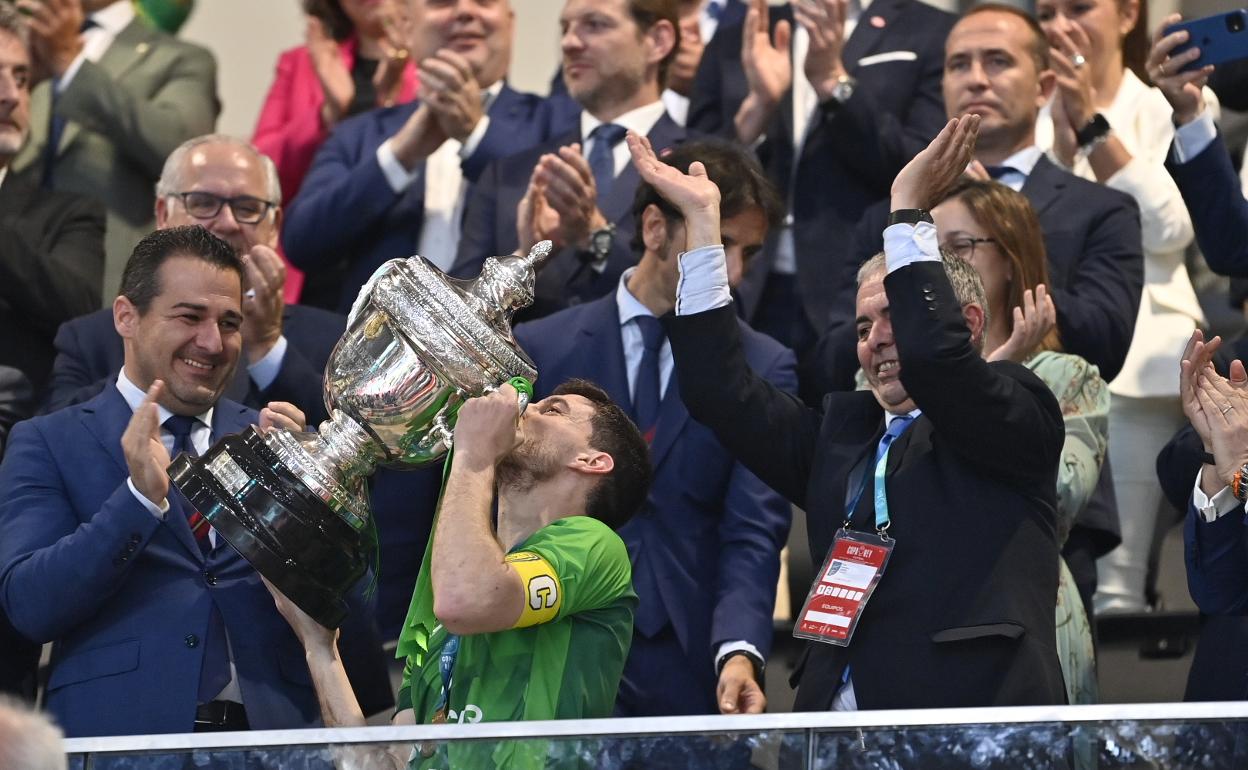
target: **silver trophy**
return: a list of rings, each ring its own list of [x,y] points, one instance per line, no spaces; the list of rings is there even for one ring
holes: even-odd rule
[[[323,392],[330,416],[315,433],[273,430],[261,435],[254,427],[221,440],[199,458],[182,453],[169,467],[170,480],[236,550],[303,610],[327,627],[339,626],[348,611],[343,597],[364,573],[376,543],[365,483],[378,464],[401,469],[423,467],[441,459],[451,446],[455,414],[464,400],[490,391],[516,377],[536,380],[535,365],[516,344],[509,325],[513,312],[532,303],[535,272],[551,252],[551,243],[543,240],[524,257],[488,258],[476,280],[451,279],[421,256],[391,261],[382,266],[364,287],[326,367]]]

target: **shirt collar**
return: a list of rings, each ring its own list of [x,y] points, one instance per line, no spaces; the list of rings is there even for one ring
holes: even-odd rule
[[[90,20],[94,22],[100,28],[111,35],[116,36],[135,19],[135,12],[132,2],[115,2],[110,5],[89,15]]]
[[[487,112],[497,98],[504,86],[504,79],[499,79],[488,87],[482,90],[482,98],[483,110]]]
[[[617,287],[616,298],[618,308],[620,325],[623,326],[635,318],[641,316],[649,316],[653,317],[653,313],[630,292],[627,287],[627,281],[637,268],[632,267],[624,272]]]
[[[131,381],[127,377],[123,367],[119,372],[116,382],[116,387],[128,404],[133,412],[141,405],[145,397],[146,393]],[[215,406],[196,416],[199,421],[210,428],[212,424],[212,418]],[[159,419],[161,426],[173,413],[157,403]]]
[[[641,136],[646,136],[666,111],[661,99],[649,104],[635,109],[621,115],[612,121],[614,125],[619,125]],[[582,141],[587,142],[591,134],[602,122],[595,117],[587,110],[582,110],[580,123]]]
[[[1025,176],[1029,176],[1043,154],[1043,151],[1037,146],[1033,144],[1016,152],[997,165],[1015,169]]]

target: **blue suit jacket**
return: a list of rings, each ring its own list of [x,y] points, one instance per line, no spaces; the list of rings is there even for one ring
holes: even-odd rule
[[[1248,277],[1248,202],[1243,195],[1239,177],[1235,173],[1226,147],[1219,135],[1206,149],[1186,163],[1178,164],[1168,157],[1166,166],[1177,185],[1190,213],[1199,247],[1211,269],[1218,274],[1236,277]]]
[[[117,388],[109,388],[91,401],[17,425],[0,471],[0,599],[15,628],[31,640],[54,643],[46,706],[69,736],[190,732],[194,721],[198,684],[211,608],[214,602],[225,620],[250,725],[256,729],[298,728],[316,724],[318,711],[302,649],[255,572],[231,547],[216,548],[206,559],[193,538],[182,506],[173,495],[164,523],[141,506],[125,482],[129,474],[119,441],[132,412]],[[258,419],[255,411],[223,399],[214,410],[213,437],[239,431]]]
[[[773,613],[780,551],[786,541],[790,520],[790,505],[732,458],[707,427],[692,420],[680,398],[674,372],[662,402],[658,430],[651,448],[655,474],[650,494],[642,511],[620,530],[633,562],[633,580],[640,602],[660,604],[700,685],[699,692],[666,692],[668,702],[690,701],[713,711],[716,678],[713,659],[720,642],[746,640],[767,656],[771,646]],[[615,294],[515,327],[516,339],[535,361],[539,374],[535,397],[544,397],[565,380],[576,377],[594,380],[625,408],[631,403]],[[782,389],[796,390],[795,357],[786,347],[742,324],[744,347],[750,367]],[[634,646],[627,669],[646,671],[645,646]],[[648,684],[663,691],[669,685],[650,676]],[[675,705],[670,713],[688,711]]]
[[[492,163],[471,192],[465,210],[463,232],[452,274],[465,278],[476,277],[487,257],[512,253],[517,247],[517,206],[527,190],[531,174],[541,156],[581,140],[577,113],[577,129],[533,148]],[[640,179],[634,166],[630,163],[625,166],[600,204],[603,215],[617,227],[614,242],[603,272],[595,272],[570,248],[564,248],[552,254],[537,276],[535,303],[516,316],[521,319],[533,319],[573,305],[603,296],[614,290],[623,272],[638,261],[630,244],[634,228],[632,205]],[[646,135],[657,152],[685,141],[689,135],[665,113]]]
[[[320,148],[297,196],[289,205],[283,230],[283,245],[290,262],[309,273],[303,301],[347,312],[365,280],[386,260],[415,254],[423,225],[425,184],[423,162],[413,183],[399,195],[391,189],[375,156],[378,147],[401,128],[420,104],[416,102],[370,111],[343,122]],[[488,110],[490,124],[475,152],[461,164],[466,181],[474,183],[490,161],[538,144],[566,128],[568,116],[549,106],[541,97],[516,91],[505,85]]]
[[[831,103],[816,111],[809,124],[799,163],[794,163],[792,99],[786,93],[758,151],[760,160],[779,189],[788,193],[792,208],[798,281],[803,306],[814,330],[824,329],[834,297],[833,253],[866,207],[887,196],[895,174],[937,134],[946,121],[940,86],[944,59],[944,41],[957,17],[916,0],[880,0],[869,7],[846,42],[843,58],[848,72],[858,81],[852,97],[843,105]],[[722,23],[705,50],[695,80],[688,121],[689,129],[733,138],[733,118],[749,91],[741,61],[742,23]],[[768,263],[759,259],[739,291],[748,318],[753,316]],[[793,25],[791,6],[771,8],[772,25],[785,18]]]
[[[1204,521],[1190,501],[1184,527],[1185,557],[1189,590],[1194,601],[1202,613],[1210,615],[1248,615],[1248,531],[1242,506],[1210,523]]]

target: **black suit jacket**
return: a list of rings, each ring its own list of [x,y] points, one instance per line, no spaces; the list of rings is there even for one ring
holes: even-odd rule
[[[11,171],[0,186],[0,329],[0,363],[21,370],[37,393],[41,393],[51,369],[54,355],[53,338],[60,323],[98,308],[104,267],[105,211],[100,203],[71,193],[51,192],[38,188],[33,179],[16,176]]]
[[[453,274],[465,278],[476,277],[487,257],[512,253],[517,247],[517,205],[526,193],[532,172],[542,155],[581,141],[578,114],[576,130],[527,150],[491,163],[472,190],[466,205],[461,239]],[[603,215],[617,227],[614,242],[603,271],[595,271],[571,248],[560,249],[552,254],[537,276],[535,303],[516,317],[528,320],[546,315],[566,307],[603,296],[615,289],[624,270],[636,263],[636,256],[630,244],[634,229],[632,204],[640,179],[634,166],[630,162],[623,169],[600,204]],[[657,153],[685,141],[688,133],[665,113],[647,135]]]
[[[1049,268],[1049,285],[1057,310],[1058,327],[1065,351],[1082,357],[1098,367],[1103,378],[1109,382],[1120,371],[1130,345],[1142,291],[1144,277],[1140,219],[1136,202],[1128,195],[1088,181],[1062,170],[1042,155],[1021,190],[1035,208],[1042,230]],[[817,398],[827,391],[852,389],[857,366],[854,320],[857,270],[860,265],[882,249],[882,233],[887,223],[888,205],[886,200],[868,210],[855,230],[848,258],[836,267],[836,302],[831,320],[802,374],[806,398]]]
[[[835,275],[829,270],[848,232],[869,205],[887,196],[895,174],[937,134],[946,121],[941,92],[945,38],[957,17],[916,0],[877,0],[864,12],[845,46],[843,57],[848,73],[858,81],[853,95],[844,106],[831,101],[818,110],[809,125],[794,179],[792,98],[786,94],[757,154],[779,189],[788,193],[792,208],[799,291],[810,322],[817,331],[826,326],[834,297]],[[696,77],[688,121],[689,129],[734,138],[733,118],[749,91],[741,63],[742,21],[733,26],[722,25],[704,52]],[[739,290],[749,318],[761,288],[765,263],[762,259]],[[788,5],[771,9],[771,23],[793,18]]]
[[[985,362],[973,348],[954,293],[939,263],[919,262],[892,273],[885,282],[901,364],[901,381],[924,413],[892,448],[887,474],[895,552],[848,648],[811,643],[794,676],[800,681],[795,708],[809,710],[829,709],[846,665],[850,665],[858,705],[865,709],[1045,704],[1065,701],[1055,646],[1054,613],[1058,558],[1055,531],[1055,478],[1064,434],[1060,408],[1046,385],[1019,364]],[[731,307],[666,320],[682,396],[694,418],[709,426],[734,455],[770,486],[806,510],[812,560],[821,563],[846,515],[849,486],[884,432],[884,413],[870,392],[832,393],[817,411],[759,379],[746,365]],[[855,514],[856,527],[873,520],[871,495],[866,495]]]

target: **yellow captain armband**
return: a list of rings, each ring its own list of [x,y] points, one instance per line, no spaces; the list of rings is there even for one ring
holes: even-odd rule
[[[555,571],[549,562],[537,553],[526,550],[506,555],[505,560],[521,577],[525,590],[525,603],[523,612],[512,628],[524,628],[552,621],[557,615],[562,603],[562,586]]]

